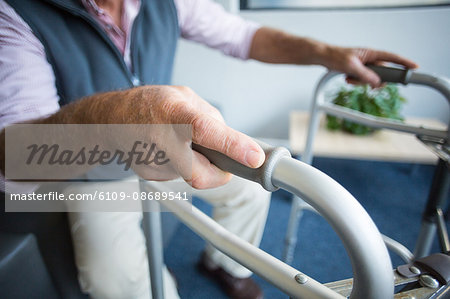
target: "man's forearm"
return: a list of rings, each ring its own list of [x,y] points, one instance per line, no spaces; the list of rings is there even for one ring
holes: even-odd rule
[[[366,67],[366,64],[373,64],[394,63],[402,65],[407,68],[416,68],[417,64],[410,60],[392,53],[364,48],[350,48],[335,46],[311,39],[295,36],[273,28],[262,27],[254,35],[250,51],[249,58],[269,63],[297,64],[302,65],[315,64],[324,66],[331,70],[342,72],[357,80],[352,79],[352,82],[365,83],[369,84],[373,87],[379,87],[382,82],[376,73]]]
[[[327,57],[327,53],[329,46],[326,44],[312,39],[300,37],[275,29],[266,27],[262,27],[255,33],[250,51],[249,58],[268,63],[293,64],[301,65],[320,64],[324,64],[324,58]]]
[[[56,113],[45,118],[30,121],[29,123],[42,124],[107,124],[124,123],[125,119],[121,115],[123,116],[130,100],[139,93],[139,89],[131,89],[126,91],[120,91],[103,93],[97,94],[81,99],[63,107]],[[135,103],[137,106],[138,102]]]
[[[138,107],[142,101],[136,100],[142,97],[143,89],[136,88],[129,90],[96,94],[79,100],[63,107],[55,113],[47,117],[27,121],[28,124],[108,124],[135,123],[139,121],[138,114],[143,110]],[[0,169],[2,174],[4,174],[5,168],[5,128],[0,133]],[[129,111],[135,111],[134,115],[130,115]],[[133,118],[133,122],[129,121]],[[141,117],[143,122],[145,120]]]

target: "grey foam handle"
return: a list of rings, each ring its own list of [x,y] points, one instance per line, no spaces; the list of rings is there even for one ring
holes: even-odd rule
[[[277,163],[281,157],[289,157],[291,156],[288,150],[282,147],[273,147],[257,140],[255,141],[261,146],[264,151],[266,156],[263,165],[256,169],[248,167],[217,151],[206,148],[197,144],[192,144],[192,149],[204,155],[211,162],[221,169],[241,177],[258,183],[269,192],[275,191],[279,188],[272,184],[272,173]]]
[[[381,66],[371,65],[367,65],[367,67],[375,72],[380,78],[382,82],[391,83],[400,83],[405,85],[409,83],[409,79],[411,75],[411,71],[409,69],[405,69],[392,67]]]

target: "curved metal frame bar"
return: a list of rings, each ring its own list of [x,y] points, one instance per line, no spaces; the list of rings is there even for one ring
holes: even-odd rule
[[[252,271],[270,282],[293,298],[345,298],[318,282],[272,256],[260,249],[241,239],[228,231],[208,216],[187,202],[164,201],[160,203],[167,209],[172,212],[186,225],[196,233],[215,247]],[[298,275],[303,275],[304,284],[297,282],[295,278]]]
[[[286,150],[267,148],[266,162],[263,167],[265,175],[271,178],[271,183],[276,187],[280,187],[305,198],[331,225],[343,242],[351,261],[354,275],[354,286],[350,298],[392,298],[394,291],[394,282],[390,258],[381,236],[372,220],[355,198],[339,184],[325,174],[311,166],[290,157],[289,153],[279,154]],[[294,269],[254,246],[240,239],[226,230],[211,219],[186,202],[172,201],[160,201],[164,206],[173,213],[194,231],[220,250],[254,272],[266,279],[291,296],[297,298],[343,298],[339,294]],[[217,153],[216,157],[206,156],[210,159],[228,162],[229,158]],[[297,275],[302,275],[301,283],[296,279]],[[243,166],[233,165],[234,172],[240,172],[235,168]]]
[[[350,298],[392,298],[394,290],[394,282],[390,258],[379,231],[365,210],[347,190],[325,174],[309,165],[290,158],[282,157],[273,172],[272,179],[274,184],[302,198],[319,212],[331,225],[343,242],[351,261],[354,277],[354,285]]]

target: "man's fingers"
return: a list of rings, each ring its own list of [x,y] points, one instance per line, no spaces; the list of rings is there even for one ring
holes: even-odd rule
[[[350,70],[349,68],[349,73],[355,76],[357,80],[353,79],[355,78],[350,78],[350,80],[354,82],[356,81],[360,81],[361,83],[365,83],[369,84],[373,87],[377,87],[381,85],[381,80],[377,74],[373,71],[365,66],[363,64],[359,59],[355,59],[349,64]]]
[[[248,167],[256,168],[262,165],[265,159],[265,154],[259,145],[251,138],[227,126],[218,110],[203,100],[190,89],[185,87],[173,87],[177,92],[175,99],[172,102],[164,103],[165,107],[164,111],[170,111],[165,116],[164,120],[168,123],[173,123],[188,124],[192,125],[192,142],[221,153]],[[192,151],[193,155],[192,172],[177,169],[183,178],[195,188],[211,188],[225,184],[232,175],[221,170],[214,165],[210,163],[208,159],[196,151]]]
[[[367,64],[383,65],[387,63],[393,63],[405,66],[407,68],[417,68],[418,66],[416,63],[410,60],[396,54],[384,51],[380,51],[363,48],[351,49],[353,53],[348,59],[344,69],[347,74],[355,76],[357,78],[348,78],[348,82],[354,83],[359,81],[359,83],[367,83],[374,87],[378,87],[381,85],[381,81],[379,77],[376,73],[365,66]]]
[[[217,187],[226,184],[230,180],[232,176],[229,172],[225,172],[220,169],[213,164],[205,157],[199,153],[193,150],[193,154],[192,158],[193,160],[192,167],[192,176],[185,180],[194,188],[199,189],[204,189]]]
[[[359,85],[364,84],[360,81],[359,81],[356,79],[352,77],[347,76],[345,79],[348,84],[357,85]]]
[[[381,61],[394,63],[405,66],[406,68],[410,68],[414,69],[418,67],[418,65],[414,62],[399,55],[384,51],[375,51],[375,57],[373,62],[375,63],[376,62]]]
[[[227,126],[223,123],[212,117],[206,114],[196,116],[192,123],[193,127],[193,142],[203,146],[207,148],[215,150],[222,153],[239,162],[249,167],[256,168],[263,164],[265,157],[264,153],[260,146],[251,138]]]

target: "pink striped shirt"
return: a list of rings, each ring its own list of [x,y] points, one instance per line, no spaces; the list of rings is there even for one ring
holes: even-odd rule
[[[59,99],[56,91],[54,74],[51,67],[46,59],[44,48],[40,41],[34,36],[30,28],[25,22],[4,0],[0,0],[0,129],[11,123],[19,122],[52,114],[60,108],[58,103]],[[181,34],[183,38],[201,43],[213,48],[220,50],[225,54],[242,59],[247,59],[253,36],[259,26],[255,23],[244,20],[238,16],[227,13],[220,5],[209,0],[175,0]],[[115,25],[110,15],[97,6],[94,0],[81,0],[86,9],[100,24],[123,55],[126,63],[131,69],[130,50],[130,34],[131,28],[140,6],[140,0],[124,0],[122,20],[122,29]]]

